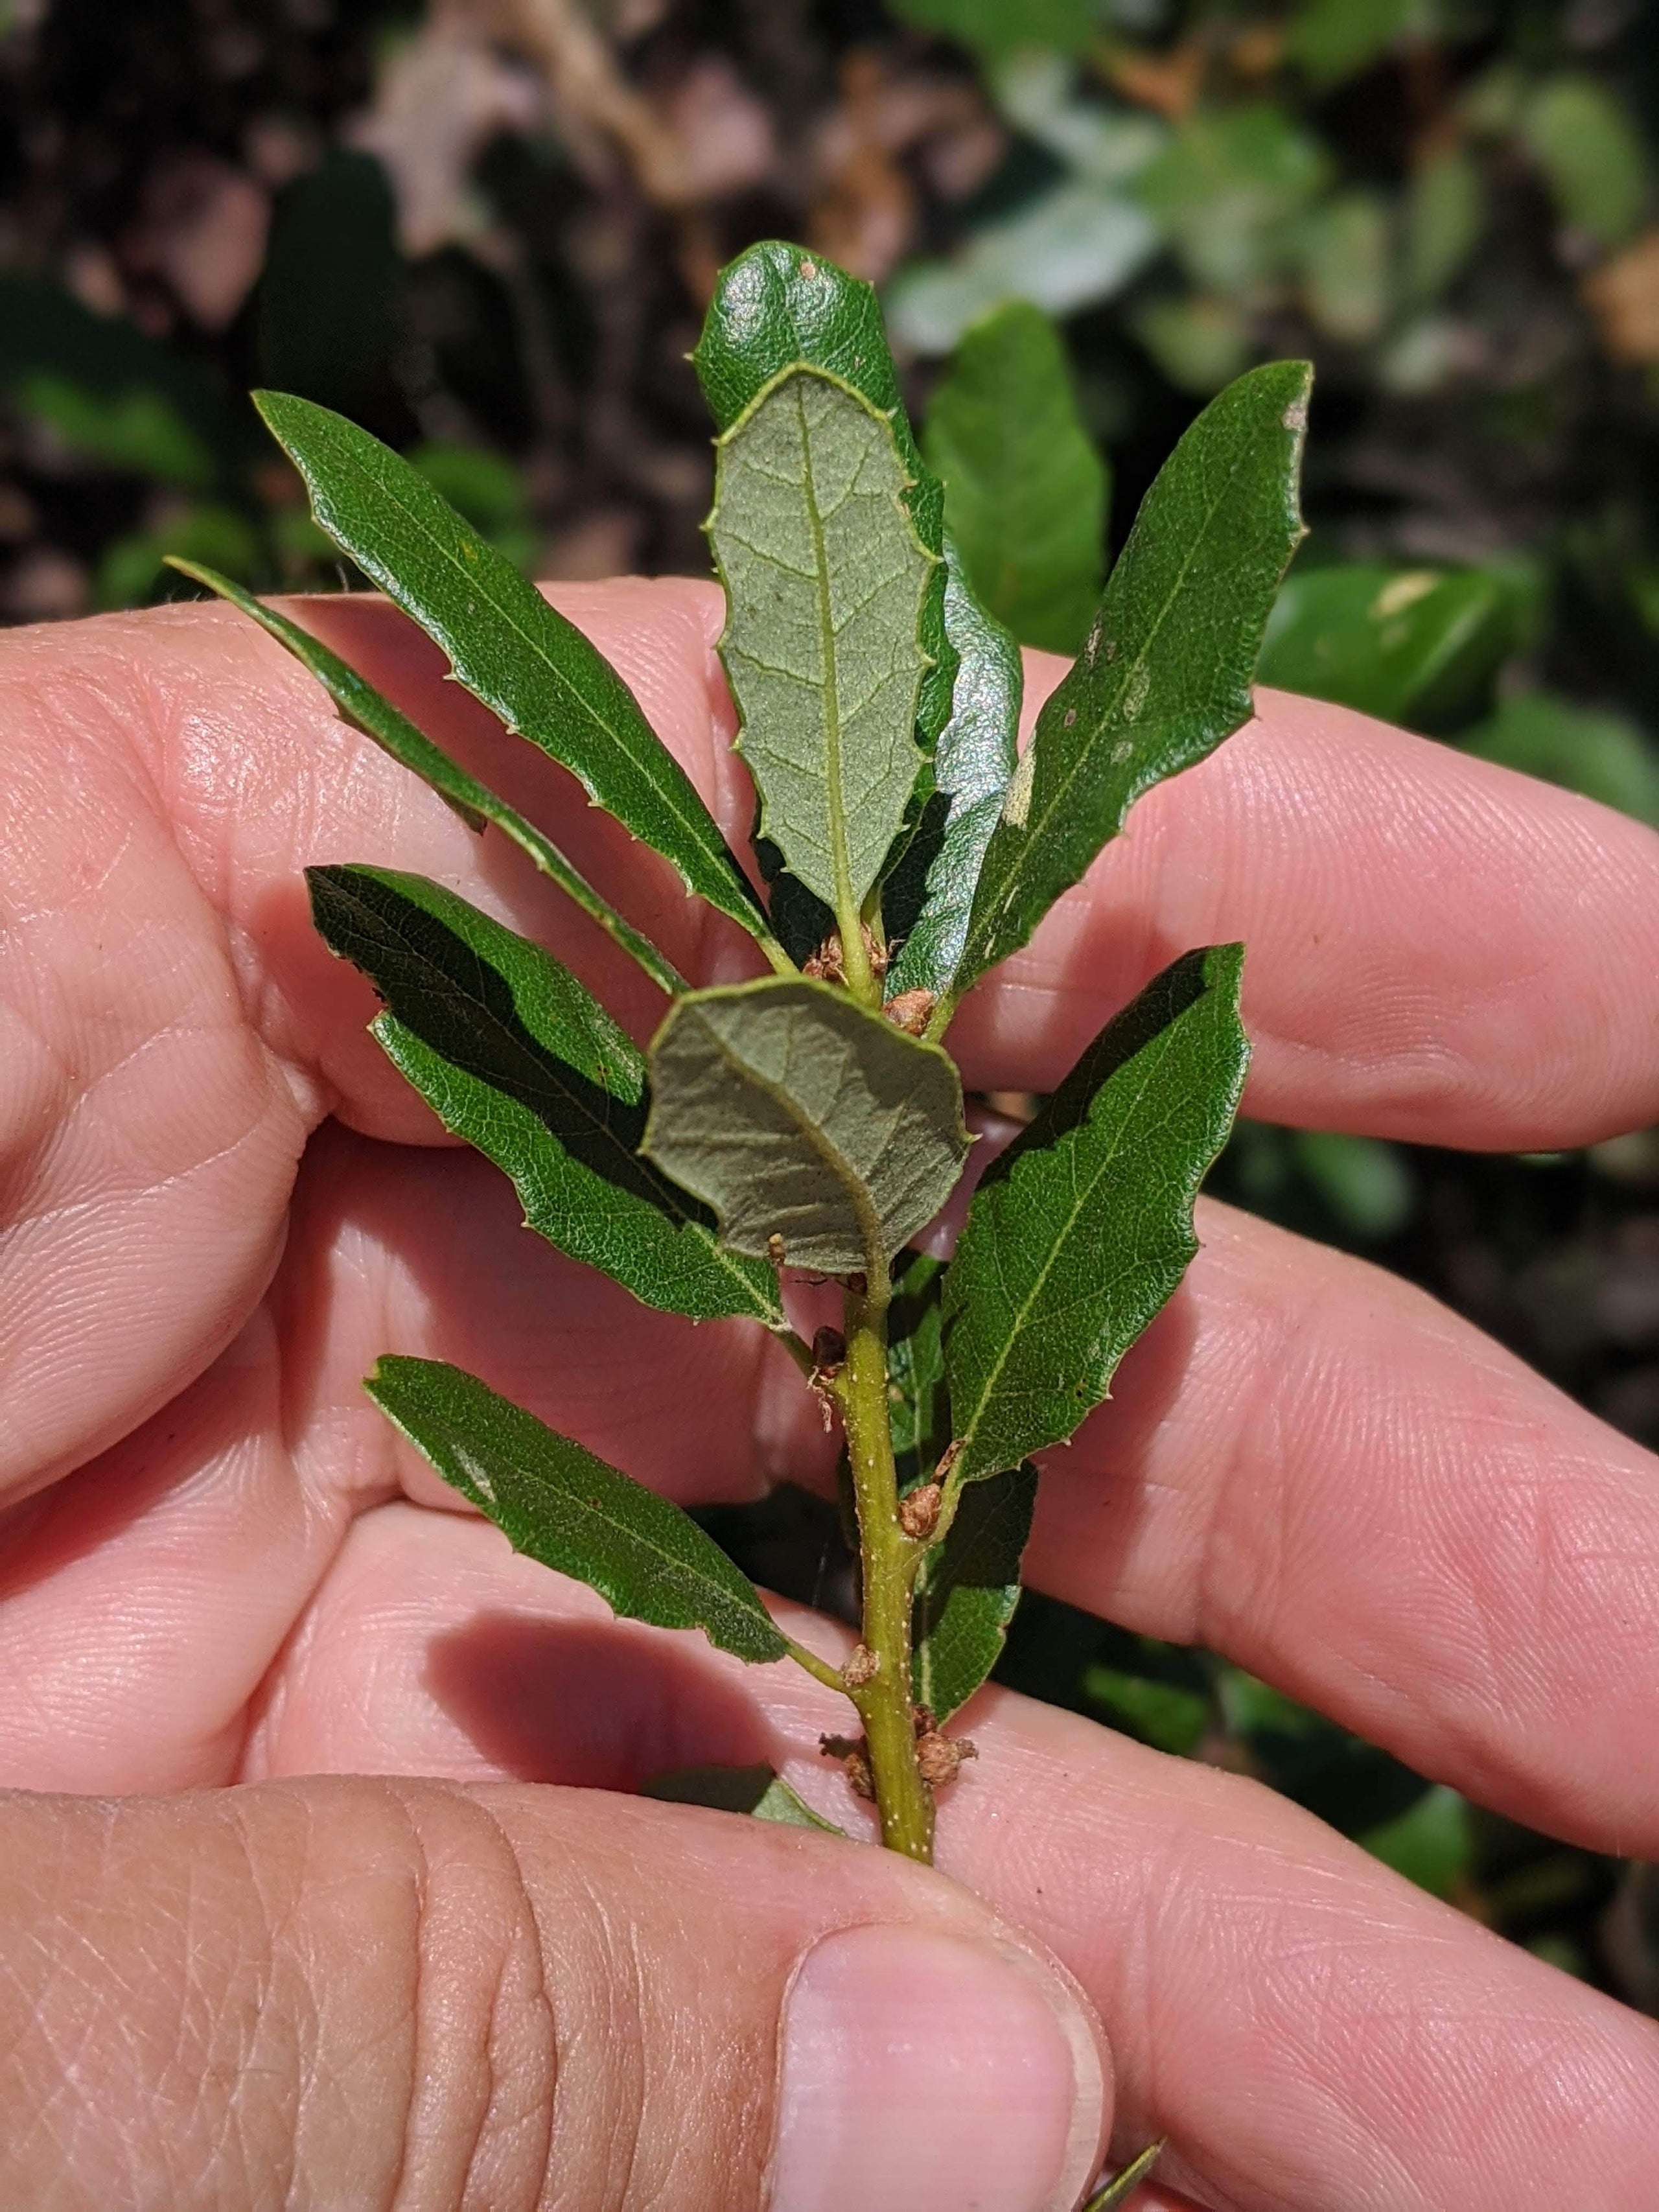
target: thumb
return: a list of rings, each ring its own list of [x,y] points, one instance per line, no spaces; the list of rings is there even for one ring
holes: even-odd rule
[[[146,2207],[398,2204],[594,2212],[1071,2212],[1099,2162],[1109,2104],[1104,2045],[1075,1986],[969,1895],[925,1868],[809,1832],[590,1791],[323,1778],[143,1800],[0,1796],[0,2203]]]

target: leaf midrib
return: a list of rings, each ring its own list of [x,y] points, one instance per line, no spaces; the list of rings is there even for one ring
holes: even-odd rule
[[[1123,1124],[1086,1185],[1075,1188],[1073,1200],[1023,1301],[1010,1300],[1012,1318],[1002,1334],[1001,1346],[979,1393],[974,1417],[962,1435],[965,1459],[971,1466],[971,1447],[999,1380],[1015,1344],[1058,1261],[1061,1249],[1071,1238],[1085,1203],[1119,1155],[1127,1134],[1127,1124],[1138,1109],[1159,1065],[1175,1042],[1174,1025],[1163,1037],[1153,1041],[1158,1056],[1145,1065],[1141,1081],[1123,1116]],[[1073,1155],[1084,1133],[1081,1128],[1072,1133]]]
[[[635,769],[670,812],[677,825],[690,831],[692,841],[706,857],[715,863],[722,877],[730,876],[744,913],[734,915],[763,940],[771,935],[742,872],[729,864],[732,859],[710,815],[694,813],[688,816],[677,802],[671,787],[660,784],[643,760],[636,759],[627,747],[618,729],[587,700],[536,638],[487,587],[487,580],[469,568],[403,500],[393,487],[372,475],[365,465],[348,447],[343,453],[344,464],[397,509],[465,583],[479,592],[560,688],[597,728],[609,739],[625,764]],[[379,562],[384,586],[401,605],[405,596],[403,586],[384,561]],[[598,799],[591,781],[579,766],[560,760],[583,785],[591,798]],[[465,655],[464,649],[446,642],[443,648],[459,675]],[[544,747],[506,714],[501,716],[509,732]],[[313,498],[319,508],[334,505],[326,493],[312,482]],[[690,888],[690,877],[672,855],[665,855]],[[708,843],[708,831],[714,828],[719,848]],[[653,744],[661,744],[652,732]],[[629,830],[637,841],[641,833]],[[352,559],[360,557],[350,548]],[[747,890],[747,900],[740,894]]]
[[[1077,753],[1038,820],[1029,827],[1019,855],[1023,861],[1046,836],[1059,805],[1100,743],[1114,712],[1155,645],[1219,508],[1247,459],[1252,458],[1259,438],[1251,438],[1242,447],[1225,473],[1216,496],[1205,511],[1201,527],[1194,532],[1179,569],[1135,658],[1124,665],[1119,685],[1089,744]],[[1018,887],[1018,872],[1011,872],[1011,879],[998,911],[997,926],[1003,921]],[[994,942],[994,926],[988,926],[987,942]]]
[[[851,893],[851,868],[842,785],[838,647],[830,592],[828,551],[819,507],[805,399],[805,378],[796,376],[793,394],[801,444],[804,495],[812,540],[815,564],[814,581],[825,675],[823,701],[826,777],[825,788],[830,838],[830,860],[836,893],[835,905],[844,942],[858,925]]]

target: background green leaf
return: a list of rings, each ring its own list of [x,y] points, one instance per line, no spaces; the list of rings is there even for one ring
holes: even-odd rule
[[[1024,644],[1074,653],[1081,644],[1103,582],[1106,468],[1079,416],[1063,340],[1048,316],[1017,299],[998,307],[965,332],[932,400],[922,437],[927,459],[945,486],[946,520],[980,602]]]
[[[321,682],[346,720],[431,787],[476,830],[494,823],[671,995],[685,988],[684,980],[651,942],[619,916],[548,838],[508,805],[458,765],[380,692],[311,634],[213,569],[187,559],[170,556],[168,565],[217,593],[261,625]]]
[[[504,1531],[515,1549],[597,1589],[617,1613],[665,1628],[701,1628],[717,1648],[750,1662],[768,1662],[787,1656],[787,1645],[747,1579],[686,1513],[489,1389],[478,1379],[443,1362],[384,1356],[364,1387],[398,1429],[449,1482]]]
[[[964,945],[975,890],[1017,755],[1017,735],[1023,691],[1023,665],[1014,638],[980,606],[965,577],[954,539],[946,537],[946,627],[957,657],[951,715],[939,739],[933,765],[933,789],[913,838],[883,890],[883,914],[894,953],[884,983],[887,1000],[921,988],[941,999],[951,988]]]
[[[897,832],[923,761],[913,736],[925,657],[918,630],[934,562],[917,536],[901,496],[908,479],[890,422],[850,386],[809,367],[786,369],[720,438],[709,534],[729,605],[720,649],[741,718],[738,744],[761,793],[763,830],[796,878],[843,919],[856,915]]]
[[[1250,681],[1269,609],[1302,530],[1296,495],[1311,372],[1304,362],[1279,362],[1248,373],[1212,401],[1187,432],[1154,482],[1111,576],[1084,651],[1040,714],[1030,748],[1012,780],[981,871],[958,983],[969,981],[1025,943],[1053,901],[1079,879],[1103,845],[1118,832],[1132,802],[1157,782],[1203,758],[1250,714]]]
[[[1504,699],[1492,716],[1461,740],[1462,749],[1480,757],[1571,789],[1659,828],[1659,757],[1637,723],[1624,714],[1583,707],[1556,695],[1541,691]]]
[[[890,1428],[900,1491],[904,1492],[929,1479],[951,1441],[949,1404],[945,1393],[941,1291],[945,1262],[930,1253],[910,1251],[902,1254],[893,1279],[888,1319]]]
[[[925,465],[908,422],[875,289],[825,258],[777,240],[753,244],[720,270],[692,360],[720,433],[729,429],[769,382],[795,362],[805,363],[842,380],[890,419],[904,470],[912,481],[903,495],[921,544],[934,556],[943,554],[943,488]],[[920,636],[933,665],[924,678],[917,713],[918,736],[928,750],[950,714],[954,660],[944,629],[944,574],[936,568],[930,580]]]
[[[453,1132],[465,1138],[513,1178],[529,1224],[562,1250],[614,1277],[646,1304],[699,1319],[744,1314],[778,1329],[785,1326],[773,1271],[723,1249],[708,1211],[666,1180],[637,1150],[646,1116],[644,1061],[639,1049],[571,973],[551,956],[439,885],[414,876],[360,866],[308,870],[314,920],[326,942],[368,975],[387,1003],[373,1031],[388,1055]]]
[[[940,1726],[973,1695],[997,1663],[1020,1595],[1020,1564],[1030,1531],[1038,1482],[1037,1468],[1027,1462],[969,1486],[945,1538],[927,1553],[918,1577],[913,1635],[913,1690],[917,1701],[930,1707]]]
[[[1640,221],[1650,190],[1645,149],[1627,107],[1612,91],[1592,76],[1568,72],[1547,79],[1528,99],[1521,115],[1521,136],[1544,174],[1562,219],[1605,246],[1616,246],[1630,236]]]
[[[690,779],[653,732],[629,690],[603,656],[409,463],[339,415],[291,395],[264,392],[257,397],[266,422],[305,477],[319,526],[447,653],[457,678],[504,722],[575,774],[591,799],[672,863],[688,887],[764,942],[771,936],[757,899]]]
[[[782,1238],[788,1266],[842,1275],[866,1268],[873,1245],[884,1261],[930,1220],[948,1197],[968,1149],[956,1067],[938,1048],[919,1042],[835,987],[806,980],[769,980],[690,994],[677,1000],[649,1048],[653,1099],[642,1148],[666,1173],[717,1209],[723,1238],[736,1252],[763,1257],[774,1234]]]
[[[1167,968],[1096,1039],[1033,1123],[992,1166],[976,1192],[944,1287],[946,1367],[961,1480],[994,1474],[1066,1437],[1106,1394],[1120,1358],[1171,1295],[1197,1248],[1191,1217],[1199,1183],[1227,1137],[1242,1091],[1249,1051],[1237,1012],[1243,948],[1232,945],[1187,954]]]
[[[1480,571],[1394,570],[1370,564],[1345,564],[1292,573],[1285,580],[1268,619],[1256,672],[1258,681],[1346,705],[1431,733],[1457,725],[1480,708],[1515,637],[1514,598],[1503,579]]]

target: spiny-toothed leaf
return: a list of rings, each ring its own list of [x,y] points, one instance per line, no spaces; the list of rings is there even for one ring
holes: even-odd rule
[[[945,1537],[926,1553],[917,1583],[913,1635],[913,1690],[917,1701],[931,1709],[940,1726],[964,1704],[990,1674],[1000,1655],[1020,1594],[1020,1564],[1030,1531],[1037,1487],[1037,1470],[1028,1462],[967,1487]]]
[[[549,954],[441,887],[415,876],[359,866],[309,869],[313,917],[327,944],[367,974],[387,1004],[373,1029],[384,1050],[453,1132],[465,1138],[513,1178],[529,1224],[561,1249],[623,1282],[642,1303],[698,1318],[745,1315],[777,1329],[785,1326],[774,1271],[724,1249],[708,1209],[666,1180],[637,1150],[646,1116],[644,1062],[639,1049],[571,973]]]
[[[1308,364],[1288,361],[1249,371],[1215,398],[1185,434],[1145,499],[1078,660],[1042,710],[1031,743],[1010,782],[980,877],[957,986],[963,987],[1024,944],[1056,897],[1079,880],[1103,844],[1118,833],[1133,800],[1160,781],[1200,761],[1250,715],[1250,679],[1279,582],[1301,534],[1297,489],[1311,373]]]
[[[651,942],[623,920],[541,831],[453,760],[370,684],[312,635],[222,574],[197,562],[170,556],[167,564],[218,594],[259,624],[321,682],[345,720],[432,787],[471,828],[481,831],[490,823],[501,830],[671,996],[686,988],[684,979]]]
[[[939,737],[933,763],[939,827],[930,838],[926,823],[884,892],[883,905],[890,938],[899,941],[884,984],[887,1000],[920,989],[942,1000],[951,989],[964,944],[979,875],[1015,763],[1024,678],[1020,653],[1011,635],[981,608],[965,577],[954,541],[947,537],[945,617],[958,662],[951,719]]]
[[[495,1393],[471,1375],[442,1362],[386,1355],[364,1387],[398,1428],[447,1480],[505,1532],[514,1549],[596,1589],[617,1613],[664,1628],[701,1628],[716,1648],[758,1664],[785,1657],[788,1648],[751,1584],[706,1533],[681,1510]]]
[[[693,361],[719,431],[727,431],[774,378],[798,362],[824,370],[853,387],[890,419],[909,484],[902,495],[920,540],[936,557],[943,553],[943,489],[922,459],[906,415],[875,289],[822,256],[782,241],[766,240],[747,249],[720,273]],[[924,603],[921,636],[932,664],[923,677],[916,728],[924,750],[929,749],[950,714],[955,662],[945,629],[942,574],[933,571]]]
[[[651,1107],[642,1147],[665,1172],[716,1209],[723,1238],[736,1252],[759,1257],[781,1247],[787,1266],[846,1275],[885,1261],[936,1213],[951,1191],[968,1148],[955,1066],[937,1048],[919,1042],[835,987],[806,980],[770,979],[687,994],[677,1001],[650,1047]]]
[[[690,779],[653,730],[630,690],[599,651],[404,459],[340,415],[291,394],[256,393],[260,413],[306,481],[317,524],[447,653],[457,678],[505,723],[574,773],[592,800],[673,864],[687,886],[769,947],[772,936],[756,895]]]
[[[1107,477],[1103,463],[1079,414],[1064,343],[1052,319],[1025,301],[1010,301],[975,323],[963,336],[932,400],[922,437],[927,460],[945,485],[947,529],[959,547],[979,601],[1024,644],[1069,653],[1079,650],[1098,600],[1103,583]]]
[[[771,1766],[763,1764],[744,1767],[712,1765],[677,1770],[645,1783],[640,1794],[661,1802],[692,1804],[845,1837],[846,1832],[815,1812]]]
[[[857,913],[897,832],[922,762],[914,735],[918,692],[927,659],[918,635],[922,603],[935,562],[920,541],[901,496],[908,480],[890,421],[852,387],[814,368],[796,366],[770,383],[718,442],[715,496],[708,529],[729,605],[720,649],[741,719],[738,748],[754,775],[762,802],[763,835],[777,846],[793,875],[843,918]]]
[[[888,1317],[888,1358],[890,1429],[901,1492],[930,1479],[951,1440],[950,1413],[945,1386],[941,1289],[945,1262],[928,1253],[905,1252],[893,1279]]]
[[[1108,1390],[1119,1360],[1174,1291],[1195,1250],[1192,1206],[1203,1176],[1229,1133],[1243,1086],[1249,1050],[1237,1012],[1243,947],[1233,945],[1188,953],[1168,967],[1097,1038],[1035,1121],[988,1170],[975,1197],[944,1288],[946,1364],[960,1480],[989,1476],[1069,1436]]]

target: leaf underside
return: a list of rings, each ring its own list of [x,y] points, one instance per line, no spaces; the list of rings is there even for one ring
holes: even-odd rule
[[[231,580],[201,564],[170,556],[169,565],[218,594],[259,624],[320,681],[344,719],[433,788],[471,829],[496,825],[635,960],[670,996],[685,988],[684,980],[650,941],[617,915],[549,838],[452,759],[372,685],[318,639]]]
[[[693,362],[719,432],[726,432],[772,380],[797,362],[818,368],[854,388],[890,422],[909,484],[902,495],[922,546],[935,557],[943,554],[943,487],[922,461],[906,414],[875,289],[824,258],[784,241],[765,240],[750,247],[720,271]],[[929,749],[950,713],[954,658],[945,633],[942,574],[936,568],[931,575],[923,610],[921,641],[932,663],[923,677],[916,728],[924,750]]]
[[[1164,970],[1102,1032],[1029,1128],[989,1170],[976,1193],[944,1288],[946,1368],[961,1480],[994,1474],[1066,1437],[1105,1395],[1120,1358],[1171,1295],[1196,1249],[1192,1209],[1200,1182],[1230,1132],[1247,1068],[1249,1050],[1237,1012],[1243,948],[1231,945],[1186,954]]]
[[[665,1628],[701,1628],[717,1648],[746,1661],[764,1663],[787,1656],[787,1646],[752,1587],[716,1544],[683,1511],[459,1370],[440,1362],[387,1355],[364,1387],[394,1424],[451,1485],[474,1503],[507,1534],[514,1548],[597,1589],[617,1613]]]
[[[387,1004],[373,1029],[384,1050],[453,1133],[463,1137],[513,1178],[529,1224],[559,1249],[614,1277],[646,1304],[697,1318],[744,1315],[776,1329],[785,1326],[774,1272],[723,1249],[708,1211],[659,1173],[638,1151],[646,1118],[645,1065],[640,1050],[569,971],[546,952],[441,887],[414,876],[359,866],[308,870],[315,924],[331,949],[366,973]]]
[[[977,880],[1016,760],[1016,740],[1023,691],[1023,668],[1018,648],[1010,634],[980,607],[967,581],[954,541],[946,538],[945,626],[958,660],[950,720],[939,736],[933,762],[933,824],[922,829],[884,891],[883,906],[890,938],[898,945],[884,984],[887,1000],[921,988],[941,999],[951,989],[964,946]]]
[[[599,651],[407,461],[340,415],[292,395],[264,392],[255,396],[265,422],[303,476],[319,526],[447,653],[457,678],[504,723],[576,775],[590,798],[673,864],[687,887],[764,942],[771,934],[756,895],[689,777],[658,738],[627,686]]]
[[[1183,436],[1145,499],[1078,660],[1046,703],[1008,790],[979,876],[958,988],[1023,946],[1056,897],[1078,882],[1142,792],[1203,758],[1249,717],[1251,677],[1278,585],[1301,534],[1297,490],[1311,372],[1305,362],[1271,363],[1242,376],[1213,400]]]
[[[687,994],[672,1006],[649,1051],[653,1099],[642,1149],[665,1173],[717,1210],[723,1239],[735,1252],[763,1258],[780,1237],[787,1266],[843,1275],[884,1261],[933,1217],[951,1189],[968,1148],[957,1072],[945,1054],[909,1036],[836,988],[810,980],[771,979]]]
[[[714,505],[707,526],[729,604],[720,649],[742,721],[738,744],[761,793],[763,831],[803,885],[842,915],[856,910],[876,879],[923,763],[913,734],[925,659],[917,633],[933,564],[900,497],[908,481],[890,422],[850,386],[799,365],[769,384],[719,442]]]

